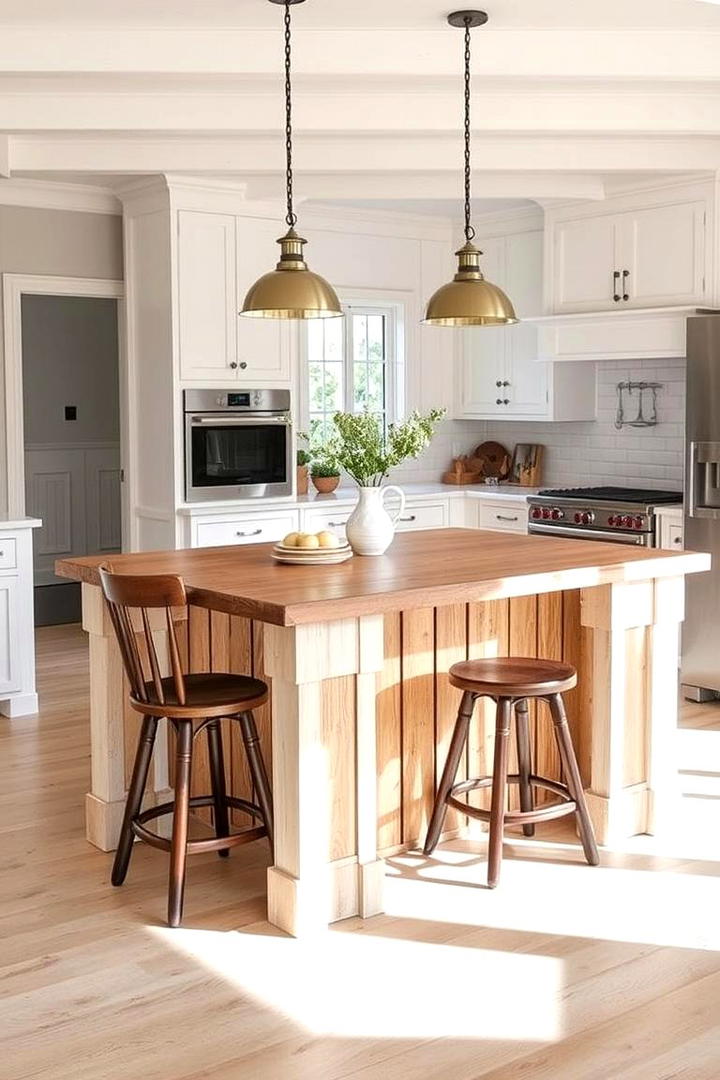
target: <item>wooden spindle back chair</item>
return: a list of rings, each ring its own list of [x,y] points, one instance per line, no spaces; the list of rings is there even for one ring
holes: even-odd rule
[[[185,674],[183,670],[173,610],[188,605],[183,579],[173,575],[116,575],[108,565],[99,568],[101,585],[130,687],[130,704],[144,716],[112,876],[114,886],[125,881],[135,836],[170,853],[168,923],[176,927],[182,920],[186,856],[190,853],[215,850],[226,857],[230,848],[267,835],[272,849],[273,825],[272,795],[252,711],[268,701],[268,685],[250,676],[214,672]],[[143,811],[141,807],[159,720],[165,716],[176,731],[175,800]],[[227,794],[220,719],[238,720],[257,803]],[[189,796],[194,739],[203,730],[207,735],[212,795]],[[188,841],[188,829],[190,808],[213,807],[215,838]],[[262,824],[230,834],[229,809],[240,810]],[[146,828],[149,821],[173,813],[173,837],[170,841]],[[164,675],[154,636],[160,628],[167,630],[169,676]],[[165,609],[159,625],[151,616],[160,609]]]

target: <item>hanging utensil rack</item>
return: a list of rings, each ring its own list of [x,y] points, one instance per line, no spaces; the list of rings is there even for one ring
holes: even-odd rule
[[[657,409],[657,391],[662,389],[664,384],[658,382],[638,381],[628,380],[617,384],[618,403],[615,424],[616,429],[621,429],[626,426],[637,428],[644,428],[656,426],[658,422]],[[626,393],[629,399],[634,393],[638,394],[637,414],[634,419],[626,419]]]

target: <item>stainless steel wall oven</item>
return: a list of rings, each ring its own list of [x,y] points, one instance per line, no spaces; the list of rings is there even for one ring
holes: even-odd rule
[[[280,389],[251,389],[234,391],[218,390],[189,390],[184,392],[186,500],[190,502],[243,498],[283,497],[293,495],[294,451],[289,391]]]

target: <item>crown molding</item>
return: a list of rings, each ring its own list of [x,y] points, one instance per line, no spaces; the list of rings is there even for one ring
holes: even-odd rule
[[[87,185],[11,177],[0,180],[0,205],[18,206],[52,210],[62,210],[110,215],[121,215],[123,206],[117,196],[109,189]],[[0,174],[3,169],[0,163]]]

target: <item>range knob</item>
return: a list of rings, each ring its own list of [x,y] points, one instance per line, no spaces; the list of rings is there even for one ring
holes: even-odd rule
[[[564,517],[564,513],[561,509],[556,507],[552,509],[551,514],[552,520],[562,520]]]
[[[582,515],[579,511],[574,514],[574,521],[577,525],[582,523]]]
[[[591,524],[594,522],[595,514],[591,511],[583,511],[580,516],[581,518],[581,523],[585,525]]]
[[[532,511],[531,515],[533,519],[538,519],[542,517],[542,512],[540,508],[534,507]]]
[[[641,530],[644,526],[644,521],[643,517],[639,515],[635,517],[633,525],[636,530]]]
[[[634,524],[634,519],[632,515],[625,515],[623,519],[623,526],[626,528],[632,528]]]
[[[549,519],[551,516],[551,510],[546,507],[542,509],[542,518],[545,519]]]
[[[617,523],[617,517],[614,515],[610,515],[608,518],[608,525],[612,527],[614,527]]]

